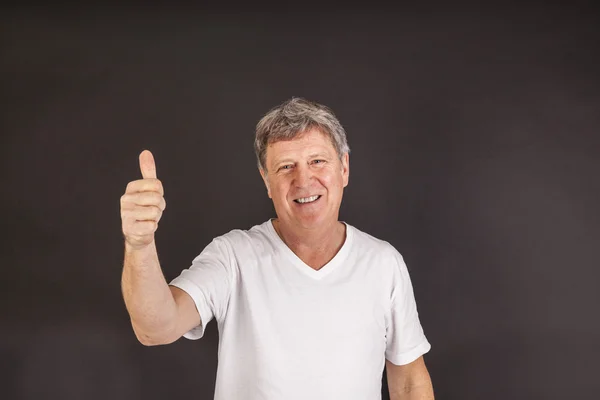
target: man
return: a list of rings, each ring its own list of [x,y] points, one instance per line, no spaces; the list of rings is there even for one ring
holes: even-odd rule
[[[145,345],[168,344],[184,336],[189,339],[202,338],[207,323],[215,317],[220,335],[215,400],[281,399],[285,400],[380,399],[382,374],[385,363],[391,399],[433,399],[432,384],[422,356],[431,349],[419,321],[409,274],[401,256],[391,245],[338,220],[343,191],[349,180],[349,151],[344,130],[330,108],[299,98],[292,98],[267,113],[257,125],[255,143],[259,170],[278,217],[246,230],[235,230],[216,238],[193,260],[192,265],[169,284],[165,281],[158,260],[154,234],[166,204],[151,152],[145,151],[140,155],[141,180],[130,182],[121,200],[122,227],[125,239],[125,256],[122,283],[123,294],[136,336]]]

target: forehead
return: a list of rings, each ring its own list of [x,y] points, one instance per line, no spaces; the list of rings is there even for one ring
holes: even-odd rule
[[[289,155],[292,153],[301,153],[307,151],[332,152],[336,151],[333,145],[331,138],[326,134],[316,129],[312,129],[307,131],[300,133],[291,139],[280,140],[270,143],[267,147],[267,159],[279,158],[281,156]]]

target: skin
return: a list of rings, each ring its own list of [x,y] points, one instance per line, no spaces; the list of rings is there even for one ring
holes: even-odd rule
[[[347,153],[340,158],[328,137],[316,130],[311,130],[296,137],[292,140],[274,142],[268,146],[266,154],[266,170],[260,171],[268,192],[268,196],[272,199],[277,216],[274,227],[284,242],[309,266],[318,270],[335,256],[345,240],[345,225],[338,221],[339,210],[343,195],[343,189],[348,185],[349,173],[349,158]],[[315,195],[320,196],[315,202],[300,204],[295,200]]]
[[[277,217],[273,222],[274,228],[285,243],[310,267],[318,270],[333,258],[345,241],[345,225],[338,220],[343,191],[349,180],[349,157],[347,153],[340,158],[328,137],[315,129],[300,134],[291,140],[272,143],[267,148],[265,169],[260,171],[269,195],[273,202]],[[172,343],[194,327],[202,323],[194,302],[186,292],[168,285],[163,275],[158,258],[154,236],[166,205],[162,183],[157,177],[155,161],[150,151],[143,151],[139,158],[142,178],[129,183],[121,200],[122,228],[125,240],[125,254],[122,278],[122,291],[133,329],[139,341],[145,345],[156,345]],[[391,400],[428,400],[434,398],[430,377],[422,357],[406,365],[398,366],[386,360],[386,368]],[[319,199],[311,203],[299,204],[296,199],[318,195]]]
[[[396,365],[386,359],[386,373],[388,384],[388,388],[390,396],[390,400],[434,400],[434,395],[433,388],[431,379],[422,356],[410,363],[405,365]]]
[[[136,337],[143,345],[154,345],[171,343],[179,338],[186,332],[201,323],[200,317],[190,296],[182,290],[169,286],[164,278],[158,258],[154,235],[166,205],[162,183],[157,179],[155,162],[152,153],[144,150],[139,157],[142,179],[133,181],[128,184],[125,193],[121,198],[121,209],[122,229],[125,240],[125,253],[122,277],[122,292]]]

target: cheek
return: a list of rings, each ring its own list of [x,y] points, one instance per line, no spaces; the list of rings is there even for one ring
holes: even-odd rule
[[[342,188],[344,183],[343,181],[343,177],[339,170],[332,171],[334,170],[330,170],[325,173],[323,173],[320,179],[321,184],[327,188],[333,189]]]
[[[288,193],[287,186],[284,182],[277,182],[275,185],[271,186],[271,190],[272,198],[275,200],[284,200]]]

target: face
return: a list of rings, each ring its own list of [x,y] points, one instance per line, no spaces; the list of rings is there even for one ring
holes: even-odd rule
[[[272,200],[280,223],[295,229],[316,229],[327,226],[337,221],[343,193],[343,188],[347,186],[349,174],[349,158],[347,153],[340,159],[329,137],[316,130],[310,130],[299,135],[291,140],[274,142],[267,147],[266,156],[266,165],[267,171],[260,171],[267,188],[269,196]]]

